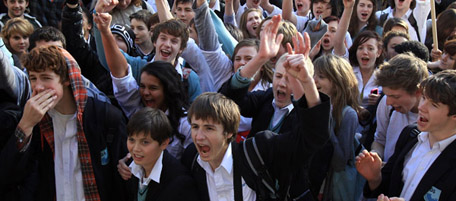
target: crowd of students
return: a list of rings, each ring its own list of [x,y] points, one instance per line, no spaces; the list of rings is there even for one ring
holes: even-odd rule
[[[436,1],[437,20],[432,22],[430,0],[281,0],[193,0],[57,0],[51,1],[3,0],[4,13],[0,15],[1,38],[0,45],[0,200],[232,200],[342,200],[347,201],[370,200],[456,200],[456,157],[456,54],[456,3],[450,0]],[[433,41],[431,24],[436,23],[438,42]]]

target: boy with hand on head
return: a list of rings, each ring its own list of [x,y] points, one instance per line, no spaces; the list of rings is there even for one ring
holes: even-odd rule
[[[111,200],[123,198],[123,184],[115,168],[115,164],[126,151],[125,120],[120,111],[113,106],[89,96],[78,65],[68,52],[55,46],[36,47],[24,56],[22,61],[28,72],[33,93],[31,98],[26,102],[23,115],[15,131],[5,148],[17,159],[17,164],[13,167],[21,167],[10,175],[16,179],[24,179],[24,188],[32,188],[35,193],[30,196],[40,200]]]
[[[128,200],[134,201],[141,200],[161,200],[165,201],[195,200],[199,200],[198,193],[194,181],[189,172],[179,161],[169,154],[166,150],[172,136],[172,128],[167,116],[161,110],[145,107],[137,112],[131,117],[127,126],[128,137],[127,146],[130,153],[134,161],[129,166],[133,175],[127,182],[128,186]]]
[[[456,70],[446,70],[429,77],[422,82],[419,88],[422,94],[423,94],[418,107],[419,112],[417,125],[420,132],[413,133],[409,127],[405,128],[402,132],[397,143],[395,152],[384,167],[382,169],[382,161],[378,154],[373,152],[364,151],[357,156],[356,161],[356,166],[359,173],[365,177],[367,181],[364,191],[366,197],[378,197],[379,200],[394,200],[387,197],[401,197],[406,201],[429,200],[438,200],[445,201],[456,200],[456,186],[454,181],[456,178],[456,170],[454,166],[456,162],[456,102],[453,100],[456,95]]]
[[[319,94],[309,70],[313,68],[308,56],[310,48],[310,41],[306,34],[306,40],[301,39],[295,53],[289,47],[289,53],[283,65],[287,72],[286,76],[290,83],[290,87],[298,101],[293,103],[298,117],[291,131],[283,134],[277,135],[270,131],[259,132],[255,137],[239,144],[232,143],[238,128],[240,119],[240,111],[234,102],[221,94],[211,93],[206,93],[196,98],[189,110],[188,116],[192,129],[192,138],[195,146],[189,146],[183,156],[183,163],[192,170],[192,174],[196,181],[202,200],[273,200],[265,184],[261,182],[262,177],[257,175],[250,165],[246,146],[255,146],[264,162],[263,168],[269,172],[275,182],[275,199],[304,199],[311,194],[307,191],[298,192],[301,177],[296,178],[297,172],[304,169],[314,151],[324,144],[329,139],[328,128],[330,104],[327,95]],[[271,23],[263,30],[263,40],[258,55],[251,60],[252,64],[266,62],[276,54],[275,50],[280,46],[281,36],[277,36],[277,31],[281,16],[274,16]],[[226,182],[222,184],[216,181],[221,177]]]

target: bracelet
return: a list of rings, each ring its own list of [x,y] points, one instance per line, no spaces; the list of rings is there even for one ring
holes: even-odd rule
[[[15,131],[15,135],[17,138],[19,143],[23,143],[25,139],[26,136],[24,132],[18,127],[17,127]]]

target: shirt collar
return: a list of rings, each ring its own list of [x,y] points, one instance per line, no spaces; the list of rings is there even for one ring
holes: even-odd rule
[[[447,139],[442,140],[434,143],[434,146],[441,152],[455,140],[456,140],[456,134],[452,136],[447,138]],[[429,140],[429,133],[427,132],[421,132],[418,136],[418,141],[421,143],[428,142]]]
[[[175,66],[175,68],[178,74],[182,76],[180,77],[183,77],[183,73],[182,69],[184,60],[182,57],[179,57]],[[150,62],[154,62],[155,60],[155,55],[151,60]]]
[[[148,178],[144,178],[145,175],[144,170],[140,165],[135,164],[134,160],[129,166],[133,175],[139,179],[140,181],[141,186],[147,186],[151,180],[155,181],[156,183],[160,183],[160,179],[163,166],[162,162],[163,158],[163,151],[162,151],[154,166],[151,171]]]
[[[291,103],[288,105],[284,107],[280,108],[275,104],[275,99],[273,99],[272,104],[273,107],[275,111],[278,110],[288,110],[288,114],[289,113],[294,109],[294,107],[293,103]]]
[[[214,172],[221,168],[225,169],[230,175],[232,172],[233,161],[232,154],[232,149],[231,144],[230,142],[226,151],[222,161],[219,167],[216,168],[215,171],[212,171],[212,168],[211,168],[209,163],[204,161],[198,156],[197,162],[206,170],[206,172],[211,174],[212,176],[213,172]]]

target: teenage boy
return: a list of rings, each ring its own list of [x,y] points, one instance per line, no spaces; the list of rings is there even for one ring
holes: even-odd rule
[[[376,73],[376,85],[381,86],[385,95],[378,105],[376,114],[377,122],[377,127],[372,147],[372,151],[376,151],[383,160],[387,161],[394,152],[396,142],[400,134],[404,127],[417,121],[418,115],[418,105],[421,97],[421,93],[418,89],[418,84],[423,80],[428,77],[427,67],[425,62],[409,53],[404,53],[394,57],[389,61],[384,63]]]
[[[191,20],[195,17],[195,13],[192,8],[193,0],[176,0],[175,3],[176,6],[175,11],[176,18],[177,18],[183,22],[188,26],[190,25]]]
[[[15,132],[6,148],[17,158],[17,165],[20,169],[11,174],[12,178],[24,178],[24,186],[37,190],[31,196],[39,200],[112,200],[122,198],[123,186],[115,166],[120,156],[126,154],[125,120],[120,111],[106,102],[102,102],[88,96],[78,65],[68,52],[55,46],[36,47],[23,57],[23,64],[27,69],[33,93],[32,98],[27,101],[24,112]]]
[[[192,170],[199,189],[201,198],[205,200],[234,200],[234,197],[241,197],[245,200],[261,200],[270,198],[261,180],[261,176],[257,177],[248,164],[246,156],[243,150],[244,142],[240,144],[231,143],[234,138],[238,128],[240,119],[240,113],[237,105],[231,100],[220,94],[207,93],[198,97],[189,109],[188,118],[192,128],[192,138],[195,145],[188,148],[184,154],[183,161]],[[301,46],[297,50],[297,54],[288,55],[283,63],[286,70],[282,75],[290,82],[290,89],[298,100],[293,105],[297,118],[293,128],[288,132],[278,135],[272,135],[271,131],[260,132],[253,138],[260,154],[264,161],[267,170],[279,186],[277,194],[280,199],[286,199],[311,196],[305,185],[297,185],[304,181],[300,173],[308,162],[311,155],[328,140],[328,135],[329,105],[327,96],[319,95],[309,70],[313,68],[312,64],[308,61],[308,53],[310,49],[310,42],[307,37],[305,47],[302,38],[300,42]],[[281,42],[281,35],[277,36],[277,31],[281,17],[274,16],[271,23],[265,26],[259,52],[247,65],[253,65],[265,63],[276,54]],[[255,74],[246,65],[246,71],[242,75]],[[223,183],[218,182],[220,177],[227,182]],[[238,188],[235,182],[239,182]],[[236,176],[238,171],[240,175]]]
[[[127,128],[128,136],[127,147],[134,161],[129,166],[133,175],[127,182],[128,201],[147,200],[178,201],[183,200],[194,201],[199,200],[198,192],[196,188],[195,183],[187,168],[185,167],[166,150],[172,136],[172,127],[165,113],[158,109],[146,107],[140,110],[130,118]]]
[[[136,12],[129,16],[130,20],[130,26],[133,31],[135,35],[135,41],[134,39],[136,50],[137,55],[149,61],[152,59],[153,55],[154,46],[152,42],[152,38],[153,30],[151,30],[152,26],[153,26],[152,21],[152,14],[147,10],[141,10]]]
[[[368,197],[377,197],[381,200],[391,200],[387,197],[401,197],[405,200],[409,201],[428,200],[436,200],[445,201],[456,200],[456,169],[454,168],[456,159],[456,102],[453,100],[456,95],[456,70],[446,70],[430,77],[423,81],[420,85],[420,90],[423,95],[418,107],[419,113],[419,117],[417,125],[421,133],[413,135],[405,129],[398,141],[394,154],[382,169],[382,159],[376,153],[364,151],[356,158],[356,162],[357,170],[367,179],[367,184],[365,187],[364,195]]]
[[[26,13],[25,12],[26,9],[29,3],[29,0],[3,0],[4,5],[7,7],[8,11],[9,12],[0,14],[0,27],[3,27],[9,19],[10,19],[18,17],[24,18],[32,24],[35,29],[38,28],[42,27],[42,26],[38,20],[34,17]]]

